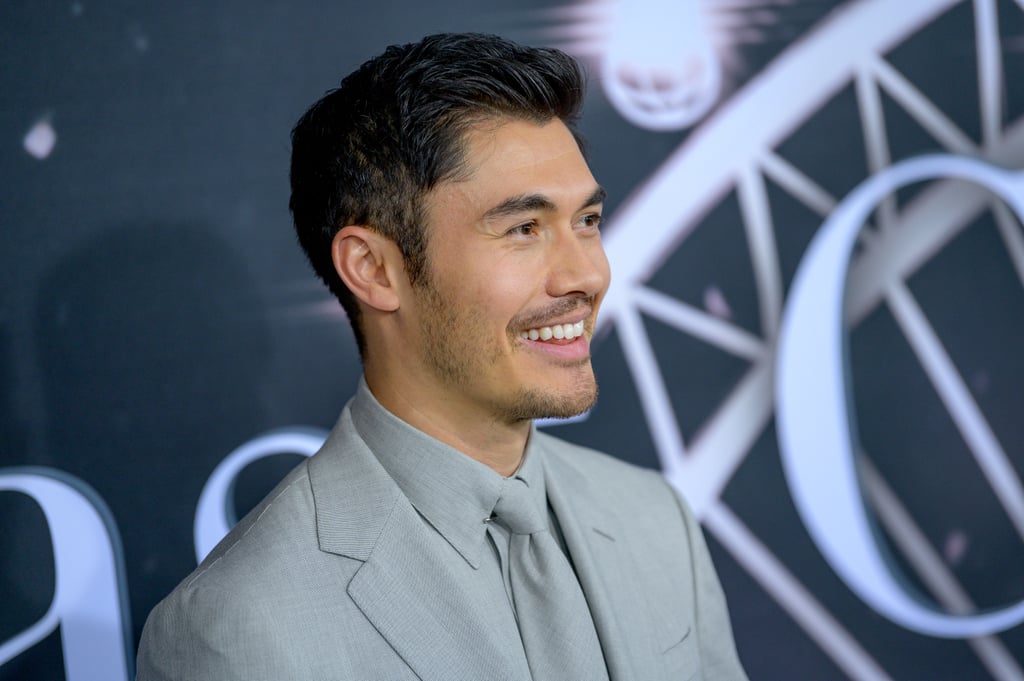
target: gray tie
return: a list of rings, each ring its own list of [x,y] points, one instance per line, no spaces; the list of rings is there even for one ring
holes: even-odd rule
[[[608,678],[601,648],[585,598],[570,564],[552,536],[524,482],[515,478],[504,481],[502,494],[493,510],[497,520],[510,530],[509,567],[511,587],[527,661],[534,681],[600,681]]]

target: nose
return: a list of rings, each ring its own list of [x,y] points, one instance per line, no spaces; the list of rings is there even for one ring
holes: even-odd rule
[[[606,291],[610,281],[609,264],[599,234],[582,234],[570,229],[551,242],[550,264],[547,280],[548,294],[553,297],[561,297],[573,295],[584,295],[588,297],[600,297]]]

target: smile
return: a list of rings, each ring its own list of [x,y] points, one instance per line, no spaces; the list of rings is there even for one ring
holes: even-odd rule
[[[520,332],[520,337],[524,339],[536,341],[548,341],[552,339],[561,340],[570,340],[582,335],[584,331],[584,324],[582,320],[578,322],[562,324],[529,329]]]

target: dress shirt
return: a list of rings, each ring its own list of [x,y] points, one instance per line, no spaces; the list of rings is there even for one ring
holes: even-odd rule
[[[488,466],[418,430],[392,414],[376,400],[363,379],[350,405],[353,423],[360,435],[439,541],[447,542],[466,562],[465,579],[479,580],[492,596],[491,605],[496,608],[493,631],[480,634],[500,636],[506,641],[520,638],[508,570],[509,532],[498,523],[488,522],[501,493],[504,478]],[[563,551],[567,553],[557,520],[548,503],[543,461],[543,450],[528,443],[523,460],[513,476],[522,479],[530,490],[530,497],[544,517],[548,518],[550,531]],[[521,650],[522,660],[526,665],[525,652]]]

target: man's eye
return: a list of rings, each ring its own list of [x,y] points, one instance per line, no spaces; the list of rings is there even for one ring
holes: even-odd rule
[[[586,227],[591,228],[598,228],[602,221],[602,216],[599,214],[589,214],[581,217],[581,224]]]
[[[515,226],[507,232],[508,235],[517,236],[528,236],[534,233],[536,229],[536,225],[532,222]]]

